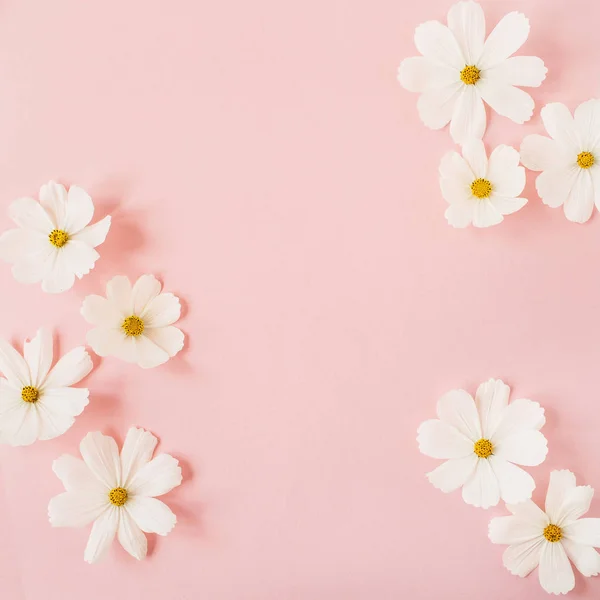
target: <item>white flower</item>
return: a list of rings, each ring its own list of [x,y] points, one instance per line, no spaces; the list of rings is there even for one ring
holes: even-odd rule
[[[488,227],[502,222],[504,215],[512,214],[520,209],[527,203],[527,199],[518,197],[525,187],[525,169],[519,165],[519,153],[511,147],[503,145],[497,147],[488,158],[482,140],[472,139],[463,145],[462,156],[453,150],[445,155],[440,164],[440,184],[443,196],[450,205],[445,213],[448,224],[458,228],[462,228],[472,224],[476,227]]]
[[[7,231],[0,237],[0,258],[12,264],[12,272],[17,281],[27,284],[41,282],[43,291],[50,293],[59,293],[71,289],[76,277],[81,278],[90,272],[100,255],[94,248],[103,243],[109,230],[111,220],[110,215],[89,227],[95,209],[91,197],[79,186],[71,186],[67,194],[64,186],[51,181],[41,187],[39,203],[32,198],[22,198],[15,201],[9,206],[9,216],[20,228]]]
[[[38,439],[43,440],[51,439],[61,435],[73,425],[75,416],[79,415],[87,405],[89,393],[88,389],[69,387],[81,381],[91,371],[93,366],[90,357],[83,347],[75,348],[60,359],[53,368],[53,340],[51,335],[46,329],[40,329],[33,341],[24,343],[24,357],[11,346],[7,341],[0,339],[0,370],[6,378],[0,378],[0,441],[15,446],[29,445]]]
[[[67,491],[53,498],[48,505],[49,522],[55,527],[83,527],[94,521],[83,559],[90,564],[96,562],[104,556],[116,535],[121,546],[136,559],[141,560],[147,555],[147,539],[143,532],[166,536],[176,524],[176,517],[167,505],[156,498],[179,486],[182,480],[181,470],[176,459],[165,453],[151,459],[158,439],[143,429],[129,428],[120,456],[115,440],[98,432],[89,432],[79,445],[83,460],[69,455],[63,455],[53,462],[53,469]]]
[[[181,309],[179,299],[171,293],[161,293],[161,285],[153,275],[146,274],[140,277],[133,287],[126,276],[116,276],[106,284],[106,298],[96,295],[86,296],[80,312],[88,322],[96,327],[87,333],[87,342],[99,356],[115,356],[127,362],[136,363],[143,368],[151,368],[164,363],[171,357],[175,356],[183,347],[184,335],[180,330],[172,325],[179,319]]]
[[[460,145],[472,137],[482,138],[486,127],[486,114],[483,101],[499,114],[521,124],[530,119],[533,112],[534,102],[530,95],[515,86],[538,87],[545,78],[547,70],[542,60],[536,57],[526,56],[511,57],[526,41],[530,29],[528,19],[521,13],[513,12],[506,15],[485,40],[485,19],[481,6],[469,0],[452,6],[448,12],[448,27],[437,21],[429,21],[416,28],[415,45],[422,56],[405,59],[400,66],[398,76],[400,83],[409,91],[421,93],[418,103],[419,118],[431,129],[441,129],[451,120],[450,131],[453,140]]]
[[[588,577],[600,574],[600,556],[594,547],[600,547],[600,518],[581,518],[589,509],[595,491],[589,486],[576,486],[575,474],[567,470],[551,472],[545,505],[545,512],[530,500],[522,503],[506,506],[513,515],[491,519],[489,527],[489,538],[493,543],[510,545],[503,554],[503,565],[514,575],[525,577],[537,567],[541,586],[547,592],[553,594],[565,594],[574,588],[575,581],[569,558],[584,577]]]
[[[544,411],[538,403],[525,399],[518,399],[508,404],[510,388],[500,380],[491,379],[478,387],[475,400],[464,390],[454,390],[447,393],[437,403],[437,414],[440,420],[427,420],[419,427],[417,440],[422,453],[432,457],[448,460],[427,475],[430,482],[437,488],[447,493],[462,487],[462,497],[466,503],[478,507],[487,508],[497,505],[501,497],[506,502],[515,503],[530,498],[535,487],[535,483],[532,477],[513,463],[526,466],[536,466],[543,462],[547,453],[547,441],[539,430],[545,423]]]
[[[581,104],[576,109],[573,117],[567,107],[560,103],[552,103],[545,106],[540,113],[546,130],[552,139],[539,135],[529,135],[523,140],[521,148],[521,161],[529,169],[543,172],[536,178],[536,188],[544,203],[552,208],[564,205],[564,212],[568,220],[579,223],[587,222],[593,212],[594,204],[600,209],[600,100],[592,99]]]

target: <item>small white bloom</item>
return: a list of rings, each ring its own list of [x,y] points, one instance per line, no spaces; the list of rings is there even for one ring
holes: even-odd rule
[[[448,223],[454,227],[462,228],[472,224],[476,227],[488,227],[502,222],[504,215],[512,214],[522,208],[528,201],[524,198],[519,197],[525,186],[525,169],[519,165],[519,153],[511,147],[503,145],[497,147],[488,158],[482,140],[472,139],[463,145],[462,156],[453,150],[445,155],[440,164],[440,184],[443,196],[450,205],[445,213]]]
[[[589,509],[595,491],[589,486],[576,486],[576,476],[568,470],[552,471],[545,502],[545,512],[530,500],[519,504],[506,505],[512,516],[493,518],[489,525],[489,538],[493,543],[510,545],[503,554],[503,565],[513,574],[524,578],[538,566],[539,581],[543,589],[550,594],[566,594],[575,587],[574,575],[569,559],[584,577],[597,576],[600,572],[600,556],[594,547],[600,547],[600,518],[581,518]]]
[[[546,130],[550,138],[536,134],[527,136],[523,141],[521,147],[521,161],[529,169],[543,172],[536,178],[536,188],[544,203],[551,207],[564,206],[564,212],[568,220],[579,223],[584,223],[590,218],[595,204],[600,209],[600,100],[592,99],[581,104],[576,109],[573,117],[567,107],[560,103],[552,103],[545,106],[540,113]]]
[[[399,67],[398,80],[407,90],[420,93],[418,109],[421,120],[431,129],[440,129],[450,122],[450,133],[455,142],[461,144],[473,137],[482,138],[486,127],[486,114],[483,101],[499,114],[521,124],[531,119],[535,103],[530,95],[515,86],[538,87],[545,78],[547,71],[542,60],[531,56],[511,57],[527,40],[530,28],[528,19],[521,13],[513,12],[506,15],[485,40],[485,18],[481,6],[473,1],[463,1],[451,7],[448,14],[448,27],[437,21],[430,21],[420,25],[415,32],[415,45],[422,56],[405,59]]]
[[[179,486],[182,480],[182,473],[177,460],[168,454],[162,454],[152,457],[158,439],[143,429],[129,428],[120,456],[115,440],[98,432],[89,432],[80,444],[80,453],[84,460],[68,455],[63,455],[53,462],[53,469],[67,491],[51,499],[48,508],[50,523],[57,527],[83,527],[94,521],[83,559],[90,564],[96,562],[104,556],[116,536],[124,549],[138,560],[142,560],[147,554],[147,539],[143,532],[166,536],[176,524],[176,517],[167,505],[156,498]]]
[[[510,388],[500,380],[491,379],[478,387],[475,400],[465,390],[454,390],[447,393],[438,401],[437,410],[438,419],[426,421],[419,426],[417,439],[421,453],[436,458],[448,460],[427,475],[430,482],[437,488],[447,493],[462,487],[462,497],[467,504],[484,508],[496,506],[501,498],[506,502],[515,503],[530,498],[535,487],[535,482],[529,474],[515,465],[536,466],[543,462],[547,453],[547,441],[539,430],[545,423],[544,411],[538,403],[525,399],[518,399],[508,404]]]
[[[15,201],[9,206],[9,216],[20,228],[7,231],[0,237],[0,258],[13,265],[12,272],[17,281],[27,284],[41,282],[43,291],[50,293],[59,293],[71,289],[76,277],[81,278],[92,270],[99,256],[95,248],[105,241],[111,222],[110,215],[90,226],[94,211],[93,199],[81,188],[74,185],[67,192],[64,186],[52,181],[41,187],[39,203],[32,198],[22,198]]]
[[[28,445],[39,439],[44,440],[51,439],[61,435],[73,425],[75,416],[79,415],[87,405],[89,393],[88,389],[71,387],[89,374],[93,366],[90,357],[83,347],[75,348],[60,359],[53,368],[53,340],[51,335],[46,329],[40,329],[33,341],[24,343],[24,357],[14,349],[7,341],[0,339],[0,370],[4,376],[0,380],[0,441],[15,446]]]
[[[151,368],[164,363],[182,349],[185,335],[173,325],[179,318],[181,309],[179,299],[171,293],[161,293],[161,283],[152,275],[147,274],[140,277],[133,287],[126,276],[116,276],[106,284],[106,298],[96,295],[86,296],[80,312],[88,322],[96,327],[87,333],[87,342],[99,356],[115,356],[127,362],[136,363],[143,368]]]

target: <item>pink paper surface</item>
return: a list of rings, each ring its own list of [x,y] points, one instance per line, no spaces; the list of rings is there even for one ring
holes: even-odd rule
[[[551,468],[571,468],[580,482],[600,489],[600,422],[598,372],[600,353],[600,216],[583,226],[568,222],[560,210],[542,206],[528,172],[527,207],[489,230],[455,230],[447,226],[436,173],[442,154],[453,147],[447,131],[430,132],[417,120],[416,99],[396,82],[396,70],[402,58],[417,54],[412,39],[415,25],[430,19],[444,20],[451,1],[355,0],[152,1],[6,0],[0,6],[0,229],[9,228],[6,206],[18,196],[33,195],[50,179],[82,185],[95,198],[98,217],[111,213],[114,223],[95,270],[68,293],[56,297],[14,282],[8,265],[0,265],[0,335],[19,343],[43,325],[53,327],[63,351],[83,343],[88,326],[78,312],[84,295],[101,292],[112,275],[154,273],[185,303],[180,325],[188,337],[184,351],[166,365],[147,372],[112,358],[95,360],[96,369],[85,382],[91,391],[91,404],[64,437],[25,448],[0,448],[0,573],[3,600],[142,598],[152,600],[357,600],[438,599],[534,600],[546,598],[534,575],[523,581],[502,568],[502,548],[487,541],[487,523],[505,509],[479,510],[464,504],[459,493],[444,496],[424,478],[440,462],[420,455],[415,440],[418,423],[434,416],[436,400],[448,389],[463,387],[471,391],[488,377],[501,377],[514,388],[513,397],[530,397],[545,406],[550,453],[544,465],[530,470],[538,482],[535,499],[543,498]],[[74,453],[87,430],[100,430],[121,440],[132,423],[150,429],[162,439],[158,450],[174,454],[183,463],[184,484],[164,498],[180,519],[168,538],[150,537],[150,557],[139,564],[115,544],[104,563],[90,566],[82,561],[89,529],[51,529],[46,514],[49,499],[63,490],[50,465],[62,452]],[[532,121],[523,127],[491,115],[485,143],[518,145],[526,133],[543,132],[538,110],[547,101],[564,101],[571,109],[600,91],[599,6],[584,0],[484,0],[489,31],[504,13],[520,9],[531,19],[532,32],[521,53],[542,56],[550,72],[542,88],[532,91],[537,106]],[[577,576],[572,598],[598,598],[600,581]],[[600,517],[600,502],[595,500],[590,515]]]

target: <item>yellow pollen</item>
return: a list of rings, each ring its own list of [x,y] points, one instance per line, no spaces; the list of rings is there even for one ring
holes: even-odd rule
[[[69,240],[69,236],[66,232],[62,230],[54,229],[49,235],[49,239],[51,244],[58,248],[62,248]]]
[[[114,505],[119,507],[124,505],[128,498],[128,493],[124,488],[118,487],[111,490],[108,495],[110,502]]]
[[[143,332],[145,327],[142,319],[137,316],[133,315],[124,319],[122,326],[121,326],[127,336],[134,337],[140,336]]]
[[[474,453],[480,458],[487,458],[493,454],[493,447],[492,443],[488,440],[483,438],[474,443]]]
[[[544,528],[543,534],[547,541],[553,543],[560,541],[563,536],[562,530],[558,525],[550,524]]]
[[[39,390],[32,386],[26,386],[22,388],[21,396],[23,401],[27,403],[36,403],[39,398]]]
[[[478,178],[473,181],[471,185],[471,189],[473,196],[479,199],[486,199],[491,195],[492,191],[492,185],[490,181],[482,178]]]
[[[469,85],[474,85],[480,80],[481,74],[480,69],[473,65],[466,65],[460,73],[460,77],[464,84]]]
[[[580,153],[577,158],[577,163],[580,168],[584,169],[588,169],[592,167],[595,163],[595,158],[593,154],[589,152],[585,151]]]

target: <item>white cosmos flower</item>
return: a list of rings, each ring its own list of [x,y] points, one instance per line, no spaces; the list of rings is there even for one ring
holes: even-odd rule
[[[9,216],[20,228],[6,231],[0,238],[0,258],[12,264],[12,272],[17,281],[27,284],[41,282],[43,291],[50,293],[59,293],[68,290],[73,286],[76,276],[80,278],[89,273],[99,256],[95,248],[105,241],[111,222],[110,215],[93,225],[89,225],[95,212],[91,197],[80,187],[72,185],[67,193],[64,186],[52,181],[40,188],[39,202],[31,198],[22,198],[15,201],[9,206]]]
[[[504,215],[512,214],[522,208],[528,201],[524,198],[519,197],[525,186],[525,169],[519,165],[519,153],[511,147],[503,145],[497,147],[488,158],[482,140],[472,139],[463,145],[462,156],[453,151],[445,155],[440,164],[440,184],[443,196],[450,205],[445,213],[448,224],[458,228],[462,228],[472,224],[476,227],[488,227],[502,222]]]
[[[574,575],[569,559],[584,576],[588,577],[600,574],[600,556],[594,547],[600,547],[600,518],[581,518],[589,509],[595,491],[589,486],[576,486],[576,476],[568,470],[552,471],[545,503],[545,512],[530,500],[518,504],[506,505],[512,516],[498,517],[491,520],[489,527],[489,538],[493,543],[510,545],[503,554],[503,565],[513,574],[524,578],[538,566],[539,581],[543,589],[550,594],[566,594],[575,587]]]
[[[15,446],[28,445],[39,439],[44,440],[51,439],[61,435],[73,425],[75,416],[79,415],[87,405],[89,393],[88,389],[71,387],[89,374],[93,366],[90,357],[83,347],[75,348],[61,358],[53,368],[53,337],[46,329],[40,329],[32,342],[24,342],[24,357],[5,340],[0,339],[0,370],[4,376],[0,381],[0,441]]]
[[[438,401],[437,410],[438,419],[425,421],[418,429],[419,448],[422,453],[432,457],[447,460],[427,476],[430,482],[437,488],[447,493],[462,487],[462,497],[466,503],[478,507],[487,508],[497,505],[501,497],[506,502],[515,503],[530,498],[535,487],[535,482],[529,474],[515,465],[536,466],[543,462],[547,453],[547,441],[539,430],[545,423],[544,411],[538,403],[525,399],[518,399],[508,404],[510,388],[500,380],[491,379],[478,387],[475,400],[465,390],[454,390],[447,393]]]
[[[106,298],[96,295],[86,296],[80,312],[88,322],[96,327],[87,333],[87,342],[99,356],[115,356],[127,362],[136,363],[143,368],[151,368],[164,363],[182,349],[185,335],[173,325],[179,318],[181,309],[179,299],[171,293],[161,293],[161,283],[152,275],[147,274],[140,277],[132,287],[128,278],[124,276],[116,276],[106,284]]]
[[[587,222],[593,212],[594,204],[600,209],[600,100],[592,99],[581,104],[576,109],[573,117],[567,107],[560,103],[552,103],[545,106],[540,113],[546,130],[550,138],[539,135],[529,135],[523,140],[521,148],[521,161],[529,169],[543,172],[536,178],[536,188],[544,203],[551,207],[564,206],[564,213],[569,221],[581,223]]]
[[[400,66],[398,76],[400,82],[407,90],[420,93],[418,109],[421,120],[431,129],[440,129],[450,122],[450,133],[455,142],[461,144],[473,137],[482,138],[486,127],[484,101],[497,113],[519,123],[523,123],[532,117],[534,102],[530,95],[515,86],[538,87],[545,78],[547,70],[542,60],[536,57],[526,56],[511,57],[526,41],[530,29],[528,19],[521,13],[513,12],[506,15],[485,40],[486,28],[484,14],[480,4],[466,0],[451,7],[448,14],[448,27],[435,20],[420,25],[415,32],[415,45],[422,56],[405,59]]]
[[[48,508],[50,523],[57,527],[83,527],[94,521],[83,559],[90,564],[96,562],[104,556],[116,536],[124,549],[139,561],[147,555],[147,539],[143,532],[166,536],[176,524],[176,517],[167,505],[156,498],[179,486],[182,480],[182,473],[177,460],[168,454],[161,454],[151,459],[158,439],[143,429],[129,428],[120,456],[115,440],[98,432],[89,432],[80,444],[80,453],[84,460],[65,454],[53,462],[53,469],[67,491],[51,499]]]

